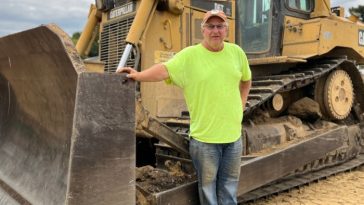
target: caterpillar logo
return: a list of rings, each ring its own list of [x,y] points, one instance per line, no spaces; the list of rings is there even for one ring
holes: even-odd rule
[[[358,40],[359,46],[364,46],[364,30],[359,30]]]

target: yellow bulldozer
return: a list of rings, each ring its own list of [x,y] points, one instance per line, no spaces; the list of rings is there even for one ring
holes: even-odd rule
[[[202,39],[200,27],[204,13],[212,9],[223,10],[228,17],[229,27],[227,41],[240,45],[247,54],[253,75],[252,86],[244,112],[242,137],[244,144],[238,193],[240,203],[281,192],[364,164],[363,150],[364,146],[364,82],[358,65],[364,64],[364,25],[354,17],[346,18],[342,7],[331,8],[329,0],[131,0],[96,0],[95,5],[91,5],[88,20],[76,47],[65,33],[56,25],[50,24],[0,38],[0,204],[88,204],[120,204],[189,205],[198,204],[197,184],[188,151],[189,115],[181,90],[163,83],[137,83],[127,79],[124,74],[114,74],[118,66],[130,66],[141,71],[156,63],[165,62],[183,48],[199,43]],[[87,56],[91,44],[98,36],[99,56],[82,60],[80,56]]]

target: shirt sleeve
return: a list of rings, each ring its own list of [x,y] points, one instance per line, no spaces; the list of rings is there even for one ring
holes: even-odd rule
[[[246,81],[251,80],[252,76],[251,70],[249,64],[247,57],[244,51],[241,48],[242,58],[242,74],[241,81]]]
[[[166,80],[164,81],[168,84],[173,84],[178,86],[179,87],[183,88],[184,86],[184,78],[185,74],[184,69],[186,67],[187,59],[187,53],[183,50],[182,50],[169,60],[167,62],[163,63],[167,69],[169,76],[170,77]]]

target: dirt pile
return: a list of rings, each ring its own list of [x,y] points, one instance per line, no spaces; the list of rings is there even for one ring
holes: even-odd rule
[[[137,185],[147,192],[151,193],[155,193],[163,191],[177,186],[183,184],[196,180],[196,176],[187,174],[180,169],[180,163],[173,163],[169,161],[166,161],[166,167],[170,170],[165,170],[154,168],[151,166],[147,166],[136,168],[136,181]]]

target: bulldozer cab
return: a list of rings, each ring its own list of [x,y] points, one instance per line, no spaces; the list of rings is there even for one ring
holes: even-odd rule
[[[282,56],[282,48],[284,33],[285,19],[286,16],[293,17],[298,19],[307,20],[311,19],[311,14],[314,10],[316,4],[322,4],[324,1],[304,0],[282,0],[278,1],[268,0],[250,0],[246,1],[236,1],[237,13],[236,21],[237,26],[236,33],[236,41],[244,50],[249,56],[249,58],[257,58],[277,56]]]
[[[278,1],[266,0],[249,0],[247,1],[236,1],[236,43],[240,45],[248,55],[251,65],[259,65],[275,63],[300,63],[305,62],[310,59],[326,56],[335,57],[344,55],[361,63],[363,58],[363,46],[361,46],[361,32],[363,24],[344,18],[344,11],[342,7],[330,8],[330,1],[326,0],[282,0]],[[358,39],[355,41],[350,41],[347,39]]]

